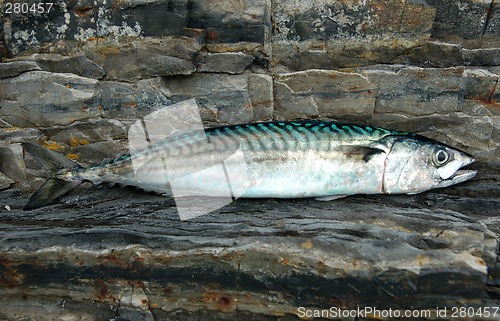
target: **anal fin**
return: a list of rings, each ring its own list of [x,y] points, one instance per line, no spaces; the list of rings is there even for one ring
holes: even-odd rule
[[[316,197],[315,200],[322,201],[331,201],[343,198],[349,196],[347,195],[330,195],[328,196]]]

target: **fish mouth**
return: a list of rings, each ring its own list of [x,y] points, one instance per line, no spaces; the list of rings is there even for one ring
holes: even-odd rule
[[[476,176],[478,172],[476,171],[478,170],[465,169],[463,168],[471,164],[475,161],[473,157],[468,157],[468,158],[462,165],[459,170],[458,170],[452,175],[449,178],[438,183],[436,187],[445,187],[457,184],[468,180]]]
[[[452,181],[452,184],[455,184],[463,182],[472,178],[476,176],[477,175],[477,171],[475,170],[463,169],[459,169],[455,174],[450,177],[447,181]]]

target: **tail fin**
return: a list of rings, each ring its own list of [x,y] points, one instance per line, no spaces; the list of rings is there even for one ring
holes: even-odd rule
[[[81,168],[81,166],[61,154],[54,152],[32,143],[22,143],[24,150],[31,154],[34,158],[36,162],[51,174],[51,177],[41,185],[35,193],[33,193],[23,209],[26,210],[35,209],[46,205],[75,188],[77,186],[83,181],[79,180],[72,180],[70,181],[59,178],[58,174],[65,170],[69,170],[77,168]]]

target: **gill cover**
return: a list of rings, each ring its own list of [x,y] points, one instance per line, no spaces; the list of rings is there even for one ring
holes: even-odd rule
[[[471,170],[462,170],[461,168],[470,164],[474,161],[473,157],[466,153],[421,136],[411,134],[406,136],[392,137],[392,146],[386,160],[384,171],[384,176],[383,187],[384,193],[399,193],[414,194],[437,188],[453,185],[467,180],[475,176],[478,172]]]

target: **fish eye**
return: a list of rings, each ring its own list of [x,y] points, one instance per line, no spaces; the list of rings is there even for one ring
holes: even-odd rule
[[[450,157],[448,152],[446,150],[442,149],[436,149],[433,156],[433,161],[436,165],[441,166],[447,163],[448,162]]]

